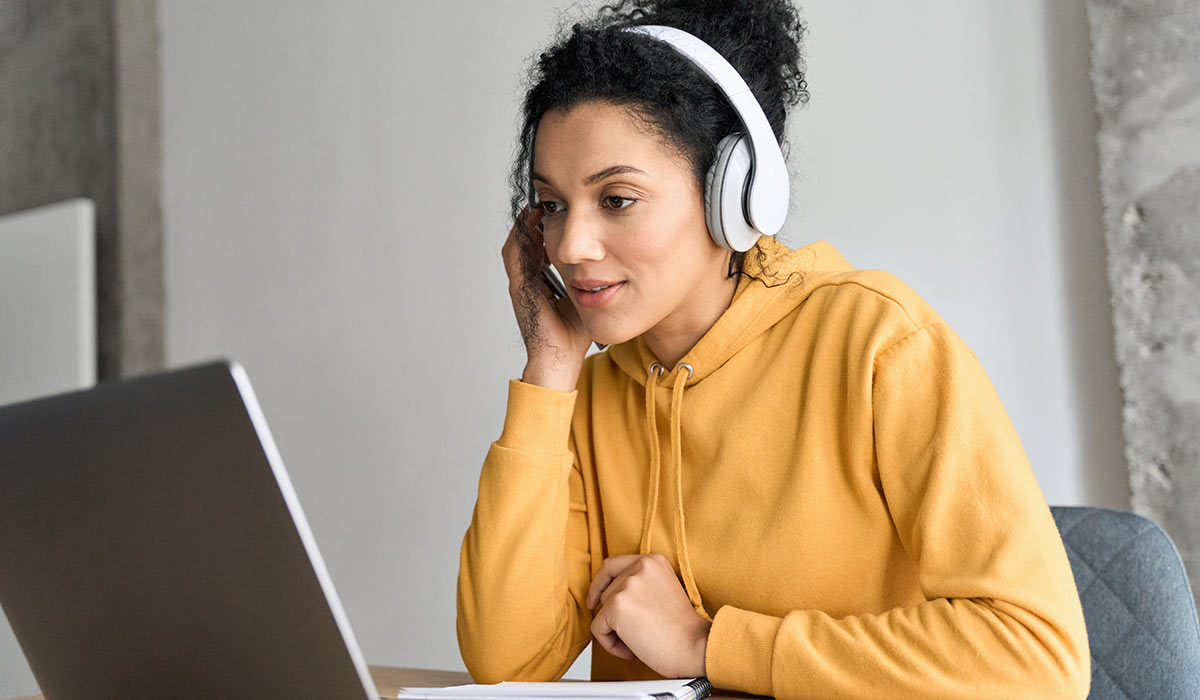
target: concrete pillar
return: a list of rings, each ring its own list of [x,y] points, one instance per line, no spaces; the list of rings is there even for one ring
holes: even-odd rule
[[[1133,509],[1163,525],[1180,550],[1196,593],[1200,579],[1200,4],[1192,0],[1087,0],[1092,44],[1092,75],[1100,121],[1099,150],[1116,348],[1124,399],[1124,429]]]
[[[96,203],[98,377],[101,381],[158,369],[164,365],[162,226],[160,184],[159,81],[157,7],[155,0],[0,0],[0,215],[80,196],[91,198]]]

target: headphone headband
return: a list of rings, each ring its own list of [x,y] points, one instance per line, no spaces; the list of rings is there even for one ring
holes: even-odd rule
[[[782,152],[761,106],[740,74],[720,53],[696,36],[674,27],[659,25],[635,25],[621,30],[643,34],[664,42],[699,68],[722,90],[745,128],[751,147],[752,168],[745,211],[751,225],[761,233],[772,236],[782,228],[787,212],[790,194],[789,178]]]

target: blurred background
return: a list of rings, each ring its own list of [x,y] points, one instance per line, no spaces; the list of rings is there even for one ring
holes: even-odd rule
[[[0,0],[0,263],[0,403],[224,356],[246,366],[366,659],[373,664],[463,670],[455,639],[455,587],[460,541],[471,516],[480,464],[503,423],[507,380],[520,376],[525,359],[499,253],[507,234],[506,185],[525,68],[564,18],[587,15],[600,5],[546,0],[360,1],[354,2]],[[798,3],[806,22],[810,103],[788,117],[793,206],[781,239],[791,247],[828,239],[857,267],[891,271],[928,300],[977,353],[1020,434],[1048,503],[1131,509],[1131,482],[1110,278],[1089,26],[1111,3],[1076,0],[812,1]],[[10,630],[0,621],[0,698],[34,692],[37,688]],[[567,677],[587,678],[590,651],[585,651]],[[1200,381],[1185,364],[1176,381]]]

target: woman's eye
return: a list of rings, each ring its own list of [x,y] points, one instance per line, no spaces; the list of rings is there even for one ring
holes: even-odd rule
[[[542,201],[541,206],[546,212],[548,214],[556,213],[558,204],[552,201]]]
[[[610,208],[617,209],[623,209],[638,200],[632,198],[622,197],[613,195],[605,198],[609,203],[615,203]]]

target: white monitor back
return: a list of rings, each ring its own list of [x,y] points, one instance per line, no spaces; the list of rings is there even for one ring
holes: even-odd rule
[[[74,199],[0,217],[0,405],[39,396],[93,385],[96,380],[96,297],[95,286],[94,203],[89,199]]]

